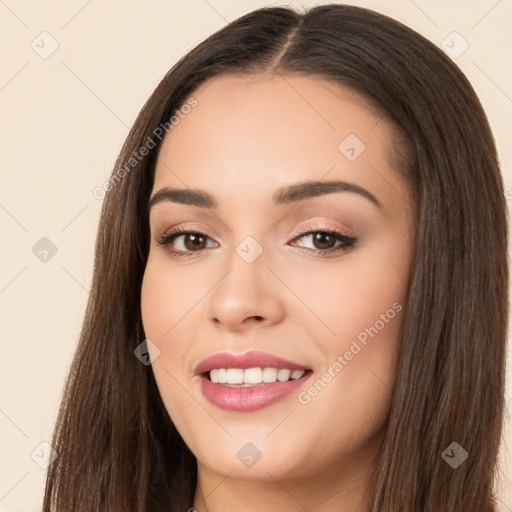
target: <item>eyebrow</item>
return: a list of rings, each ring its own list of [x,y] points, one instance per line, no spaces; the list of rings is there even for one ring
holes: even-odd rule
[[[306,181],[290,185],[287,185],[277,190],[272,196],[273,202],[276,206],[303,201],[310,198],[333,193],[342,192],[350,192],[355,193],[373,202],[379,209],[383,209],[381,203],[375,196],[365,189],[355,184],[342,181]],[[175,189],[164,187],[157,192],[150,198],[149,205],[149,209],[161,202],[167,201],[204,208],[215,209],[218,205],[216,201],[212,195],[205,191],[194,189]]]

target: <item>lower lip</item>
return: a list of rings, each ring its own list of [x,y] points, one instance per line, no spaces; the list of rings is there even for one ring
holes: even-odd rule
[[[308,372],[300,378],[289,381],[264,384],[260,385],[230,387],[216,383],[212,383],[207,377],[201,376],[201,389],[204,396],[212,403],[220,408],[231,411],[245,412],[254,411],[266,407],[283,399],[298,390],[312,374]]]

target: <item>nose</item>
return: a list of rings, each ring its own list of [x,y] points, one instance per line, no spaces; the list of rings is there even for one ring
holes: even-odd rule
[[[275,270],[271,271],[267,266],[267,260],[264,252],[252,262],[246,261],[234,251],[228,260],[221,278],[213,288],[209,295],[208,315],[211,321],[233,332],[240,332],[258,326],[265,327],[280,322],[284,315],[284,305],[283,300],[284,292],[282,283],[275,277]]]

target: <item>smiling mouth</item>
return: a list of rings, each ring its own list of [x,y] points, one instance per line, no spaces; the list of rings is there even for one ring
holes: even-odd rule
[[[252,412],[262,409],[286,399],[298,392],[310,378],[313,372],[311,368],[305,363],[282,358],[265,352],[251,350],[245,353],[235,354],[228,352],[220,352],[210,356],[199,363],[194,369],[194,373],[201,378],[199,383],[202,395],[212,404],[218,408],[233,412]]]
[[[206,399],[214,405],[225,410],[235,412],[252,412],[266,407],[285,399],[299,390],[312,375],[312,370],[306,369],[300,369],[292,370],[284,368],[266,367],[254,367],[245,369],[235,368],[215,368],[201,373],[201,390]]]

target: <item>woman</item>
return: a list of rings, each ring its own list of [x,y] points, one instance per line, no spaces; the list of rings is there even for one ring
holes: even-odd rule
[[[44,511],[296,510],[381,512],[398,511],[495,512],[493,489],[503,416],[508,289],[506,206],[493,138],[481,105],[466,78],[438,48],[408,28],[380,14],[353,6],[323,5],[301,14],[286,8],[262,8],[234,21],[191,50],[162,80],[141,111],[125,143],[107,186],[98,234],[92,290],[77,351],[66,386],[52,444],[60,455],[48,470]]]

